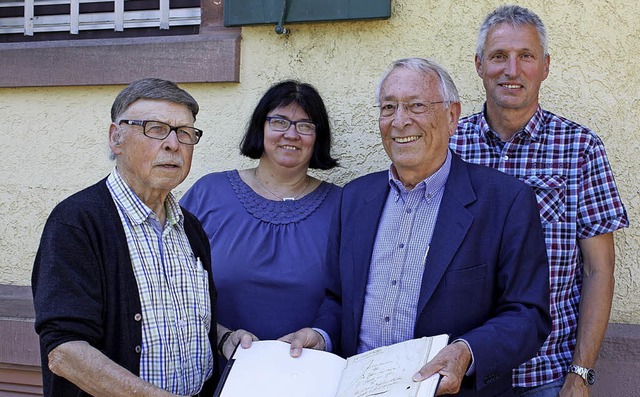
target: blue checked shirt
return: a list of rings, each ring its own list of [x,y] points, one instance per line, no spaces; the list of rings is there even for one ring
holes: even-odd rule
[[[140,296],[142,311],[142,346],[139,377],[169,392],[180,395],[194,395],[199,392],[205,380],[211,376],[213,369],[213,354],[208,337],[211,324],[211,309],[209,300],[207,275],[198,258],[194,256],[185,232],[182,211],[171,192],[165,202],[167,219],[164,229],[155,214],[132,192],[115,169],[106,180],[123,224]]]
[[[545,384],[563,376],[571,362],[575,346],[580,294],[583,279],[582,264],[578,241],[617,230],[628,226],[628,219],[617,190],[603,144],[597,135],[587,128],[539,108],[528,123],[507,142],[501,142],[497,134],[490,129],[483,112],[474,114],[460,120],[456,134],[450,139],[450,148],[466,161],[492,167],[519,178],[534,188],[539,206],[541,220],[545,236],[550,269],[551,311],[553,322],[551,333],[534,358],[514,370],[513,377],[514,386],[529,387]]]
[[[451,164],[451,154],[449,151],[445,162],[440,169],[409,191],[403,185],[394,175],[392,166],[389,172],[390,189],[380,221],[373,250],[367,287],[358,349],[358,353],[414,338],[414,332],[417,310],[417,306],[426,258]]]

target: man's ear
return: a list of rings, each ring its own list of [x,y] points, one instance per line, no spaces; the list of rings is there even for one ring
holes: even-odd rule
[[[123,136],[120,127],[114,123],[111,123],[109,130],[109,146],[111,150],[114,155],[119,155],[121,151],[121,147]]]
[[[544,74],[543,80],[546,80],[547,76],[548,77],[550,65],[550,55],[545,55],[544,60],[544,70],[543,74]]]
[[[476,71],[478,75],[478,76],[482,77],[482,70],[481,72],[482,65],[482,61],[478,55],[476,53],[474,60]]]
[[[452,136],[455,134],[457,128],[458,122],[461,112],[461,106],[460,102],[454,102],[449,105],[449,118],[450,116],[449,125],[449,135]]]

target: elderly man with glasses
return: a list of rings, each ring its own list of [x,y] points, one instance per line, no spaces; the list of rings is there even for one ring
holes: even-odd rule
[[[414,382],[438,373],[442,378],[436,394],[455,394],[461,396],[488,396],[511,395],[511,369],[534,355],[550,331],[548,270],[543,237],[533,189],[515,178],[487,167],[465,163],[448,149],[449,136],[455,132],[461,108],[455,84],[444,69],[432,61],[414,58],[396,61],[382,79],[378,92],[379,124],[383,146],[391,161],[390,169],[363,176],[347,184],[343,189],[341,212],[336,223],[336,249],[331,251],[329,261],[339,275],[333,294],[342,298],[342,324],[341,351],[346,357],[410,339],[447,333],[452,342],[422,368],[415,368]],[[292,356],[315,335],[304,328],[292,339]]]
[[[96,184],[66,199],[56,206],[46,223],[34,265],[32,280],[36,318],[36,330],[40,336],[44,391],[46,396],[92,395],[97,396],[138,396],[211,395],[217,380],[214,369],[217,339],[215,309],[216,293],[210,271],[211,263],[208,239],[195,216],[181,209],[171,191],[187,177],[194,149],[203,132],[193,126],[199,107],[192,96],[171,82],[158,79],[143,79],[130,84],[116,97],[111,110],[112,122],[109,129],[109,145],[116,164],[110,175]]]

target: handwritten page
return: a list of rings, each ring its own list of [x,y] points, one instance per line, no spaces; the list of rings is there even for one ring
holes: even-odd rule
[[[411,377],[448,342],[448,337],[444,335],[439,339],[433,339],[438,346],[432,346],[432,338],[426,338],[416,339],[393,345],[380,348],[349,358],[341,379],[338,390],[337,397],[358,397],[373,396],[414,397],[424,395],[433,395],[437,386],[438,378],[437,374],[422,382],[414,382]]]

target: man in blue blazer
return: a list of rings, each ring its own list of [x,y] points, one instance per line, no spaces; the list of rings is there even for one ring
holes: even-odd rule
[[[343,311],[341,351],[347,356],[407,339],[449,333],[453,342],[415,375],[418,381],[438,371],[443,377],[437,394],[448,394],[493,396],[511,394],[511,370],[533,356],[550,331],[547,258],[534,192],[523,183],[493,170],[465,163],[447,149],[449,137],[455,132],[460,111],[456,86],[445,70],[429,60],[407,59],[395,62],[388,74],[383,77],[378,94],[380,110],[379,124],[384,148],[393,163],[389,170],[364,176],[344,186],[340,220],[339,264]]]
[[[550,331],[548,266],[544,240],[533,190],[517,179],[490,168],[466,163],[448,150],[449,136],[455,132],[460,111],[457,89],[447,72],[433,61],[412,58],[396,61],[382,79],[377,96],[380,111],[379,124],[383,145],[392,162],[390,170],[359,177],[344,187],[341,211],[337,220],[335,245],[331,250],[330,264],[339,276],[331,288],[337,296],[342,296],[342,338],[339,343],[343,356],[348,356],[405,340],[444,333],[449,334],[451,343],[422,368],[417,368],[413,380],[420,381],[437,372],[442,376],[437,394],[456,394],[462,396],[491,396],[512,395],[511,370],[533,356]],[[318,345],[319,334],[306,329],[292,338],[292,355],[297,355],[297,347]]]

